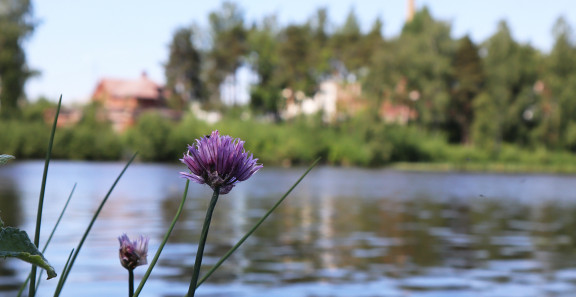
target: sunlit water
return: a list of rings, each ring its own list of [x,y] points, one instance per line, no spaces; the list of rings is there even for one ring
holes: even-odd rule
[[[573,296],[576,291],[576,176],[451,173],[421,173],[379,170],[321,167],[315,169],[268,220],[209,281],[200,287],[196,296],[240,297],[327,297],[424,296],[428,297],[479,296],[488,297]],[[127,272],[119,265],[117,237],[123,233],[133,236],[144,234],[150,236],[150,259],[155,252],[179,204],[185,183],[178,175],[184,166],[155,164],[135,164],[130,167],[113,192],[82,249],[61,296],[127,296]],[[75,182],[77,187],[65,217],[45,255],[59,273],[71,250],[75,247],[91,217],[124,164],[52,161],[50,168],[44,208],[43,238],[46,238]],[[219,200],[209,235],[203,270],[213,265],[298,178],[304,169],[265,168]],[[211,192],[206,186],[191,184],[186,208],[141,296],[183,296],[187,290],[201,225]],[[0,169],[0,215],[7,225],[17,226],[33,234],[43,163],[16,161]],[[13,259],[0,260],[0,296],[13,296],[29,270],[29,265]],[[43,280],[37,296],[52,296],[57,280]],[[135,270],[137,282],[148,267],[140,267]]]

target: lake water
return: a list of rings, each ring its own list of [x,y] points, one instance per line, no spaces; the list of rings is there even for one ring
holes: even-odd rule
[[[489,297],[574,296],[576,286],[576,176],[560,175],[461,173],[424,173],[383,170],[319,167],[314,169],[264,225],[197,291],[197,296],[232,297],[365,297],[388,296],[446,297],[475,296]],[[149,260],[153,256],[179,204],[185,183],[178,175],[184,166],[159,164],[132,164],[116,187],[81,251],[61,296],[126,296],[127,271],[119,265],[117,237],[125,233],[132,237],[141,234],[150,236]],[[124,164],[52,161],[49,173],[44,215],[43,238],[47,236],[75,182],[77,187],[65,217],[45,255],[59,273],[71,249],[75,247],[90,219]],[[220,197],[209,236],[203,270],[213,265],[291,185],[304,172],[303,168],[265,168],[248,181],[239,184],[231,193]],[[191,184],[186,208],[141,296],[183,296],[187,290],[202,221],[212,191],[204,185]],[[33,235],[43,162],[15,161],[0,169],[0,215],[7,225],[18,226]],[[29,265],[13,259],[0,260],[0,296],[13,296],[29,270]],[[43,280],[37,296],[52,296],[57,280]],[[138,267],[135,271],[137,283],[147,267]]]

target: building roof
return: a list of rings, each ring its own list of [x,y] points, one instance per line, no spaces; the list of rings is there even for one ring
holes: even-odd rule
[[[141,77],[137,79],[125,79],[105,78],[101,79],[96,88],[96,92],[101,91],[115,97],[135,97],[145,99],[156,99],[161,97],[162,87],[147,77],[146,73],[143,73]]]

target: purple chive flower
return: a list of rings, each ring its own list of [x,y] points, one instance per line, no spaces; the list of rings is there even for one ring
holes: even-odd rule
[[[244,141],[237,138],[235,139],[227,135],[221,137],[216,129],[209,135],[196,140],[196,145],[188,145],[188,150],[181,160],[187,166],[190,172],[180,172],[181,176],[199,184],[207,184],[213,189],[220,187],[219,194],[227,194],[238,182],[246,180],[264,166],[257,163],[258,159],[253,158],[253,155],[244,149]]]
[[[148,244],[149,238],[141,235],[139,238],[134,241],[130,241],[130,240],[126,234],[121,235],[123,236],[118,237],[120,244],[119,255],[122,266],[129,270],[132,270],[138,266],[147,264],[147,258]]]

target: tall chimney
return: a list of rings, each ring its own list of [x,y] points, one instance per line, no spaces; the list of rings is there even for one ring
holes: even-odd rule
[[[408,5],[407,16],[406,23],[411,22],[414,16],[415,11],[415,7],[414,0],[408,0]]]

